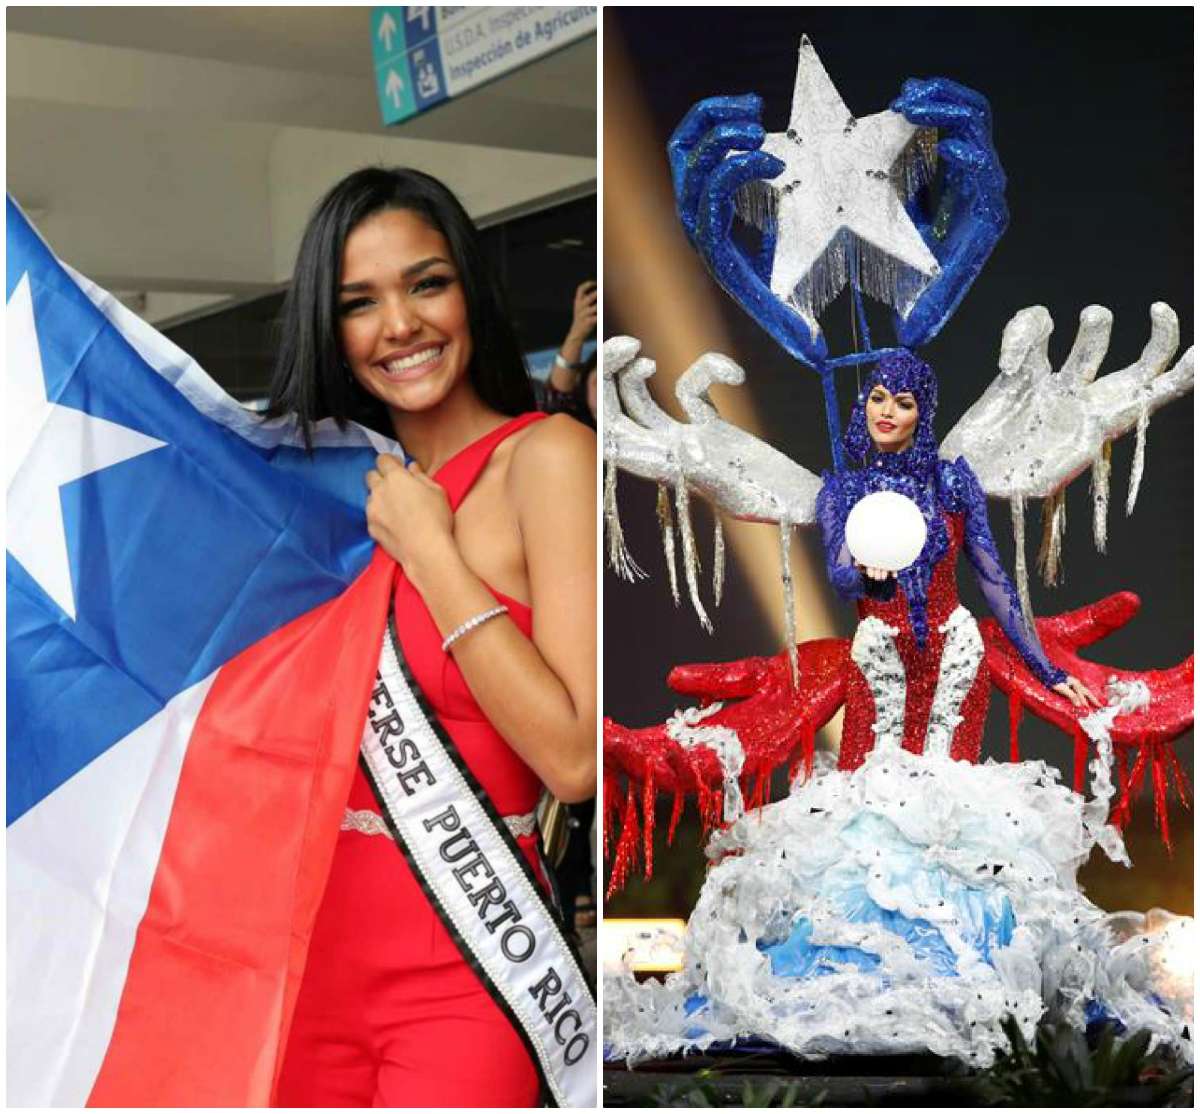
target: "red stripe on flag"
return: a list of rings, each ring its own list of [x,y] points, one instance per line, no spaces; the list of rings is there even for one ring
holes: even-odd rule
[[[343,595],[288,624],[225,665],[215,680],[190,741],[146,913],[139,927],[112,1038],[89,1100],[91,1106],[251,1106],[268,1104],[283,1051],[315,916],[323,892],[354,768],[390,601],[393,563],[378,550],[370,566]]]

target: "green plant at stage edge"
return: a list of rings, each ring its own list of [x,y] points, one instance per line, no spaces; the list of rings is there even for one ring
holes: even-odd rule
[[[1015,1020],[1009,1018],[1002,1024],[1010,1046],[1001,1052],[991,1068],[975,1077],[971,1085],[983,1106],[1192,1106],[1193,1070],[1170,1049],[1160,1045],[1150,1052],[1151,1035],[1143,1030],[1119,1039],[1115,1026],[1105,1025],[1099,1037],[1090,1041],[1084,1033],[1065,1023],[1039,1025],[1032,1048],[1025,1040]]]
[[[710,1069],[703,1069],[679,1084],[661,1084],[653,1090],[647,1100],[647,1106],[719,1107],[724,1106],[739,1106],[749,1108],[769,1107],[790,1108],[823,1106],[826,1096],[824,1091],[809,1099],[801,1100],[801,1088],[797,1082],[783,1079],[762,1078],[744,1081],[737,1102],[727,1101],[727,1088],[720,1086],[721,1073]]]

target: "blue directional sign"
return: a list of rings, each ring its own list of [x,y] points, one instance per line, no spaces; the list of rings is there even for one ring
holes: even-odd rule
[[[404,12],[404,26],[406,42],[410,48],[420,46],[431,39],[436,39],[438,32],[438,8],[434,6],[407,6],[397,10]]]
[[[372,48],[377,93],[384,124],[396,124],[596,31],[596,7],[479,7],[407,6],[373,8],[371,18]]]
[[[438,41],[435,36],[422,44],[409,50],[409,65],[414,78],[418,111],[423,111],[448,97]]]
[[[405,7],[374,9],[371,17],[372,44],[376,89],[384,124],[388,125],[399,122],[415,114],[418,110],[414,85],[407,57],[405,30]]]

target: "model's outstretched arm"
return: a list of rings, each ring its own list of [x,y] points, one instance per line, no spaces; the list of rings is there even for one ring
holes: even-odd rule
[[[964,504],[965,516],[964,549],[990,610],[1031,671],[1048,688],[1065,696],[1077,706],[1101,705],[1102,701],[1082,682],[1050,662],[1038,639],[1036,630],[1025,614],[1016,589],[1004,568],[988,522],[986,495],[967,462],[961,458],[950,466],[951,482],[958,485],[958,493]]]

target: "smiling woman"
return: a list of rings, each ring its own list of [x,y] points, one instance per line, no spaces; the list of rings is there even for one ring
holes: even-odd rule
[[[364,221],[347,236],[341,289],[342,338],[346,361],[359,385],[399,415],[438,404],[461,382],[472,355],[465,296],[443,235],[411,211],[386,210]],[[413,258],[418,260],[396,272],[394,260]]]
[[[371,723],[318,918],[275,1099],[284,1106],[534,1106],[544,1086],[562,1103],[588,1091],[592,1012],[589,992],[546,904],[548,887],[533,816],[543,786],[563,801],[593,796],[595,781],[595,440],[590,430],[568,418],[537,415],[519,349],[465,211],[442,184],[418,171],[373,169],[358,171],[334,187],[317,208],[304,237],[289,299],[269,415],[298,414],[311,441],[311,425],[322,418],[358,421],[400,442],[405,458],[383,453],[368,475],[367,529],[396,566],[394,626],[395,677],[383,672],[372,702]],[[446,793],[437,809],[413,803],[433,788]],[[533,986],[521,983],[535,968],[546,975]]]
[[[380,350],[378,356],[428,343],[438,324],[417,313],[411,339],[405,340],[409,323],[382,315],[411,306],[439,291],[454,288],[466,313],[467,348],[464,366],[478,400],[499,414],[512,416],[534,410],[534,399],[515,334],[506,314],[503,299],[480,248],[477,232],[457,199],[441,182],[418,171],[365,168],[339,182],[318,205],[302,239],[291,287],[285,305],[268,416],[300,415],[308,437],[313,423],[325,417],[355,421],[395,437],[394,414],[370,388],[362,391],[360,374],[371,353],[356,357],[360,340],[373,332],[392,347]],[[358,329],[359,318],[376,324]]]

